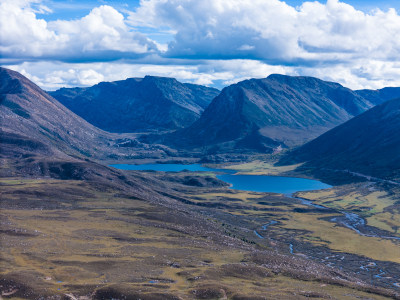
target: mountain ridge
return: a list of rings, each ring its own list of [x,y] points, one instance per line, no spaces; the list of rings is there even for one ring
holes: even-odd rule
[[[336,83],[324,81],[313,77],[279,75],[274,74],[264,79],[249,79],[227,87],[212,101],[198,120],[188,127],[177,131],[164,138],[167,144],[175,147],[196,148],[221,146],[221,151],[227,151],[226,143],[231,144],[227,147],[233,148],[237,146],[243,149],[249,148],[257,151],[272,152],[277,146],[292,147],[304,143],[336,126],[373,107],[373,104],[363,98],[353,91]],[[250,135],[258,137],[257,146],[246,143]]]
[[[385,87],[385,88],[374,90],[369,89],[357,90],[355,92],[362,97],[366,99],[372,103],[376,105],[382,104],[383,102],[394,99],[400,97],[400,87]]]
[[[136,132],[152,130],[173,130],[190,125],[199,118],[204,109],[219,92],[217,89],[191,84],[181,83],[174,78],[149,76],[142,78],[129,78],[125,80],[110,82],[102,82],[91,87],[83,88],[64,88],[49,93],[68,108],[92,124],[104,130],[112,132]]]

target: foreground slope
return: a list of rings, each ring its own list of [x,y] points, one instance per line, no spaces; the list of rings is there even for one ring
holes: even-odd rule
[[[394,99],[375,107],[368,111],[333,129],[321,136],[288,154],[282,161],[284,163],[295,163],[306,162],[306,166],[318,168],[324,168],[344,170],[348,170],[376,177],[392,179],[400,179],[400,99]]]
[[[131,78],[123,81],[103,82],[88,88],[64,88],[49,93],[71,110],[92,124],[107,131],[116,132],[133,132],[151,130],[171,130],[181,128],[189,125],[199,118],[202,112],[219,92],[217,89],[191,84],[180,83],[176,79],[150,76],[142,78]]]
[[[253,79],[243,81],[225,88],[213,101],[205,111],[199,120],[189,127],[169,136],[169,143],[192,148],[228,143],[230,147],[241,148],[249,148],[264,151],[273,149],[279,146],[288,147],[301,144],[342,123],[372,107],[374,105],[352,91],[336,83],[327,82],[311,77],[293,77],[281,75],[272,75],[265,79]]]
[[[1,97],[0,101],[1,108],[0,112],[3,143],[10,143],[17,142],[17,138],[21,140],[20,146],[34,146],[45,154],[65,157],[65,155],[77,155],[83,152],[91,152],[94,146],[105,144],[109,139],[107,134],[96,128],[74,114],[25,77],[18,73],[4,68],[0,68],[0,93]]]

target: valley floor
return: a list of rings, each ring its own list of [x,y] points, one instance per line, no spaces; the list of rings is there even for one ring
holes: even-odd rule
[[[369,183],[354,184],[316,192],[299,193],[293,196],[235,191],[225,187],[196,187],[179,184],[179,178],[189,174],[178,173],[173,183],[162,171],[151,175],[165,182],[171,187],[156,201],[145,201],[117,188],[105,187],[90,182],[73,180],[1,178],[1,276],[0,287],[1,297],[13,299],[61,298],[66,299],[296,299],[309,298],[354,299],[376,299],[399,298],[400,259],[400,240],[382,237],[399,237],[400,215],[398,203],[400,192],[393,187]],[[343,217],[343,212],[356,213],[368,222],[355,230],[337,220]],[[310,206],[295,197],[311,200],[327,209]]]

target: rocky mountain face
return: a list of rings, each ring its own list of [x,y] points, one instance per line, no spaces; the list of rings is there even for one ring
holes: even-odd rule
[[[204,110],[219,92],[217,89],[191,84],[180,83],[176,79],[150,76],[142,78],[131,78],[126,80],[113,82],[103,82],[88,88],[64,88],[49,93],[68,108],[92,124],[104,130],[112,132],[139,132],[153,130],[159,131],[172,130],[188,126],[198,119]]]
[[[341,170],[346,170],[380,178],[393,179],[400,180],[400,98],[385,102],[333,129],[295,150],[289,153],[282,159],[281,163],[286,164],[305,162],[305,167],[310,167],[318,169]]]
[[[280,75],[272,75],[265,79],[253,79],[243,81],[225,88],[206,109],[200,119],[189,127],[171,134],[164,139],[167,143],[181,147],[196,148],[215,146],[220,148],[251,149],[270,152],[280,146],[289,147],[302,144],[334,127],[371,108],[373,104],[353,91],[338,84],[324,81],[310,77],[295,77]]]

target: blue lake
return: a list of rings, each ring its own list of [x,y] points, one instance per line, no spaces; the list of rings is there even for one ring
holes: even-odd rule
[[[277,193],[290,194],[298,191],[317,190],[330,188],[331,186],[316,180],[302,179],[304,178],[286,177],[271,176],[261,175],[218,175],[217,177],[222,180],[231,184],[231,188],[239,190],[259,192],[266,192]]]
[[[217,169],[213,169],[204,167],[199,164],[192,164],[188,165],[178,164],[145,164],[141,165],[121,164],[109,165],[117,169],[143,171],[149,171],[180,172],[185,170],[190,171],[197,172],[201,171],[206,172],[211,172],[224,173],[217,175],[217,178],[230,184],[232,189],[242,190],[246,191],[279,193],[290,194],[298,191],[317,190],[330,188],[331,186],[316,180],[305,179],[301,178],[258,175],[234,175],[235,170]]]

